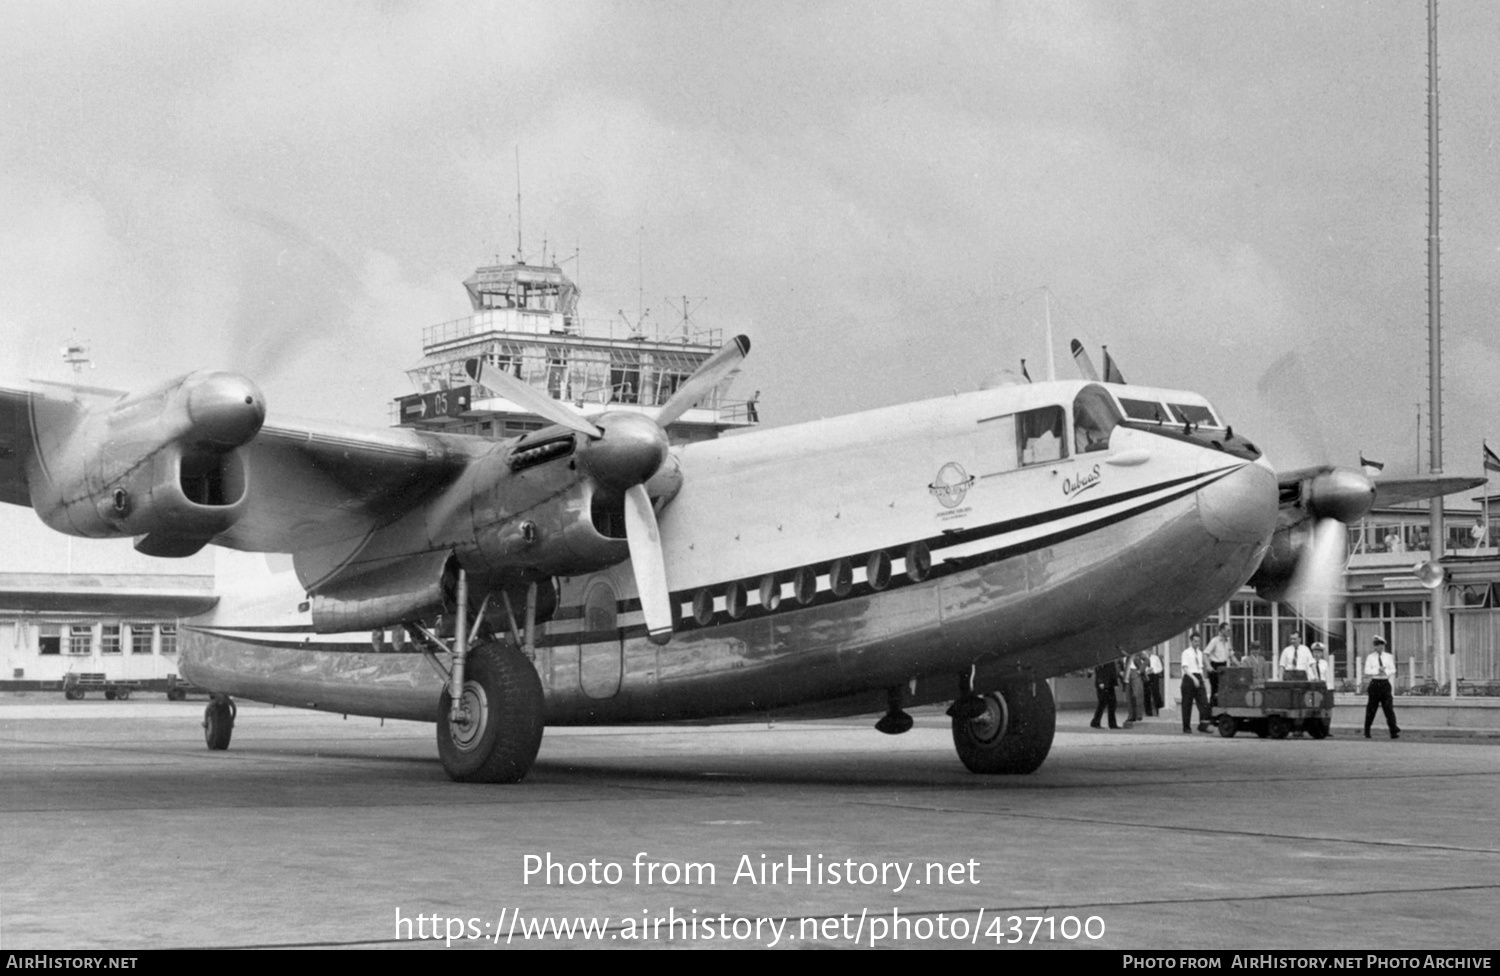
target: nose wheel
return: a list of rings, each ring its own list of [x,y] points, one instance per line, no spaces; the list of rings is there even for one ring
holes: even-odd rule
[[[237,708],[231,698],[223,695],[214,695],[205,710],[203,725],[207,748],[212,751],[226,751],[230,743]]]

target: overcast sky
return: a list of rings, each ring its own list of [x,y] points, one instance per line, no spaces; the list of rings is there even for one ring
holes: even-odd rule
[[[967,390],[1025,357],[1034,377],[1044,370],[1042,287],[1050,294],[1060,376],[1072,376],[1066,340],[1108,345],[1131,381],[1200,390],[1279,463],[1355,461],[1360,450],[1409,472],[1416,463],[1417,401],[1426,402],[1426,20],[1422,2],[732,3],[26,3],[0,3],[0,334],[9,375],[65,378],[58,350],[75,331],[99,363],[86,382],[125,389],[200,367],[241,369],[264,385],[273,412],[384,424],[420,351],[421,328],[468,313],[462,278],[516,248],[515,153],[520,147],[526,251],[554,244],[582,285],[585,315],[636,314],[640,285],[655,321],[671,322],[666,295],[703,303],[698,325],[749,334],[755,346],[736,392],[763,391],[762,419],[779,424]],[[1480,438],[1500,438],[1495,386],[1500,373],[1500,3],[1448,0],[1441,7],[1447,471],[1477,471]],[[1262,395],[1256,385],[1288,352],[1299,357]]]

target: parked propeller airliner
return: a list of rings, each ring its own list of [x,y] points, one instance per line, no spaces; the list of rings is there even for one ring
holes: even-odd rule
[[[1226,426],[1206,399],[1193,393],[1087,380],[1015,385],[671,448],[662,430],[737,369],[750,344],[739,336],[708,361],[656,415],[610,410],[586,419],[505,372],[470,363],[473,379],[553,422],[507,442],[407,429],[365,431],[317,423],[267,423],[263,395],[249,379],[227,372],[195,372],[136,396],[44,384],[0,389],[0,501],[31,506],[52,529],[79,536],[131,538],[142,553],[183,557],[211,544],[225,547],[217,606],[180,624],[180,671],[215,694],[203,722],[210,749],[228,748],[236,697],[343,713],[434,721],[444,769],[457,781],[519,781],[534,762],[545,726],[759,716],[881,713],[880,731],[906,732],[909,705],[947,701],[960,760],[975,773],[1027,773],[1043,763],[1054,735],[1054,703],[1044,680],[1168,638],[1203,619],[1250,579],[1271,595],[1291,586],[1321,520],[1356,521],[1376,498],[1371,482],[1355,470],[1315,468],[1278,479],[1258,449]]]

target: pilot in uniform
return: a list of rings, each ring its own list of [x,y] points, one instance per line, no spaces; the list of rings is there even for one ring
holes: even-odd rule
[[[1393,707],[1392,680],[1396,672],[1396,662],[1393,654],[1387,650],[1386,642],[1382,636],[1375,636],[1372,650],[1365,660],[1364,673],[1369,680],[1367,704],[1364,727],[1364,737],[1370,738],[1371,727],[1377,710],[1383,710],[1391,739],[1399,738],[1400,730],[1397,724]]]

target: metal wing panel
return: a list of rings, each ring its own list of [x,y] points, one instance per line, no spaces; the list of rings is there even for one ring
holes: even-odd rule
[[[488,442],[397,428],[376,431],[300,422],[296,425],[267,425],[242,451],[247,473],[246,510],[234,527],[213,540],[217,544],[248,551],[298,552],[363,538],[404,514],[438,489],[452,482]]]
[[[1487,479],[1476,477],[1431,475],[1408,478],[1375,480],[1375,507],[1382,507],[1453,494],[1484,484]]]

